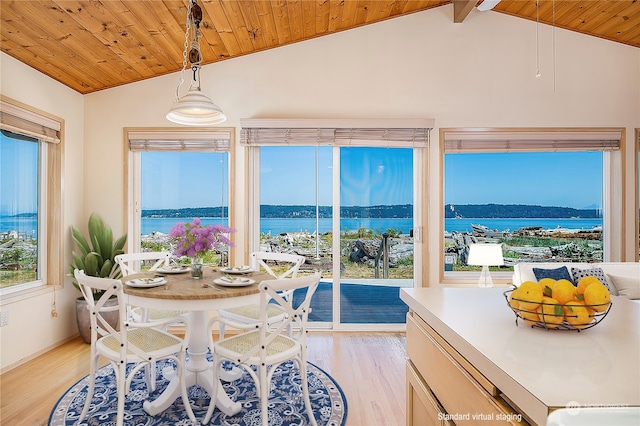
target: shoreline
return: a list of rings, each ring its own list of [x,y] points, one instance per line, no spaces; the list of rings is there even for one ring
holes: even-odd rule
[[[469,243],[493,243],[502,245],[505,267],[510,267],[519,262],[569,261],[592,262],[602,261],[603,253],[602,228],[588,230],[563,228],[547,229],[538,226],[528,227],[511,232],[488,235],[479,232],[457,231],[443,234],[445,271],[458,270],[476,270],[466,265]],[[301,231],[280,233],[275,235],[261,234],[259,250],[299,254],[306,257],[308,266],[330,271],[333,265],[326,261],[333,257],[331,232],[320,234],[316,245],[315,233]],[[361,229],[341,232],[341,244],[340,248],[341,268],[362,268],[377,271],[384,257],[381,247],[382,235],[369,229]],[[18,271],[33,263],[28,259],[36,259],[37,242],[25,233],[9,231],[0,233],[0,271]],[[391,275],[402,273],[412,276],[414,247],[412,234],[388,234],[389,278],[398,278]],[[141,236],[141,251],[172,250],[169,234],[155,231]],[[223,258],[226,251],[215,255]],[[16,258],[17,253],[25,254]]]
[[[472,232],[472,224],[478,224],[487,226],[487,228],[501,231],[508,229],[512,231],[533,226],[541,226],[548,229],[560,227],[569,229],[582,230],[589,230],[596,226],[602,226],[602,219],[570,218],[446,218],[443,223],[444,232],[465,231]],[[412,218],[349,218],[341,220],[341,232],[345,230],[357,230],[362,228],[380,233],[390,230],[395,230],[408,235],[414,226]],[[287,232],[304,232],[313,233],[316,228],[316,220],[307,218],[260,218],[260,230],[262,234],[276,235]],[[193,218],[155,218],[143,218],[141,222],[141,235],[149,235],[153,230],[168,233],[172,225],[179,221],[187,221]],[[35,219],[13,220],[3,222],[0,217],[0,236],[6,237],[11,231],[35,235],[37,223]],[[318,228],[320,233],[330,232],[332,228],[332,219],[322,218],[318,220]],[[220,223],[227,224],[228,218],[203,216],[205,223]]]

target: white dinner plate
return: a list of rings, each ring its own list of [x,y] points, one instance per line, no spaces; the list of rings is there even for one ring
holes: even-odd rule
[[[157,272],[169,274],[176,274],[183,273],[189,271],[189,267],[177,267],[173,266],[175,267],[167,267],[169,268],[162,267],[155,270]]]
[[[162,277],[157,277],[153,278],[142,278],[130,280],[125,282],[125,284],[131,287],[142,288],[149,288],[154,287],[165,284],[167,281]]]
[[[249,266],[244,265],[246,266],[232,267],[225,267],[220,269],[219,271],[223,273],[230,274],[244,274],[248,273],[253,272],[253,269]]]
[[[250,285],[255,283],[255,280],[250,279],[246,278],[239,278],[231,279],[223,277],[221,278],[214,279],[214,283],[223,286],[235,287],[246,286]]]

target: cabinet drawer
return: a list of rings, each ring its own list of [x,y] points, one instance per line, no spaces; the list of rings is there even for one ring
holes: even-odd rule
[[[470,425],[480,423],[484,425],[498,424],[503,426],[510,423],[519,424],[520,416],[498,397],[499,391],[478,371],[420,318],[411,312],[407,317],[407,353],[426,383],[446,412],[447,418],[453,420],[456,425]]]
[[[412,362],[408,360],[406,369],[407,385],[407,426],[428,426],[437,425],[446,426],[453,424],[443,420],[446,416],[444,411],[434,396],[429,388],[420,376]]]

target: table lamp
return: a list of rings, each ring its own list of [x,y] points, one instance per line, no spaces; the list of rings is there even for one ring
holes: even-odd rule
[[[502,246],[499,244],[470,244],[467,264],[482,266],[482,269],[478,283],[478,287],[492,287],[493,285],[492,279],[489,270],[488,266],[496,266],[503,265],[504,261],[502,251]]]

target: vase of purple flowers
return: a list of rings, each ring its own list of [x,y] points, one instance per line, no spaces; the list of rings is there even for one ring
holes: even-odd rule
[[[187,257],[191,258],[192,278],[199,279],[203,277],[203,271],[204,255],[211,249],[222,250],[223,248],[233,246],[233,242],[229,239],[228,234],[235,232],[235,229],[219,224],[213,225],[203,225],[200,218],[194,218],[192,222],[177,222],[171,229],[169,235],[175,245],[174,255],[178,257]]]

